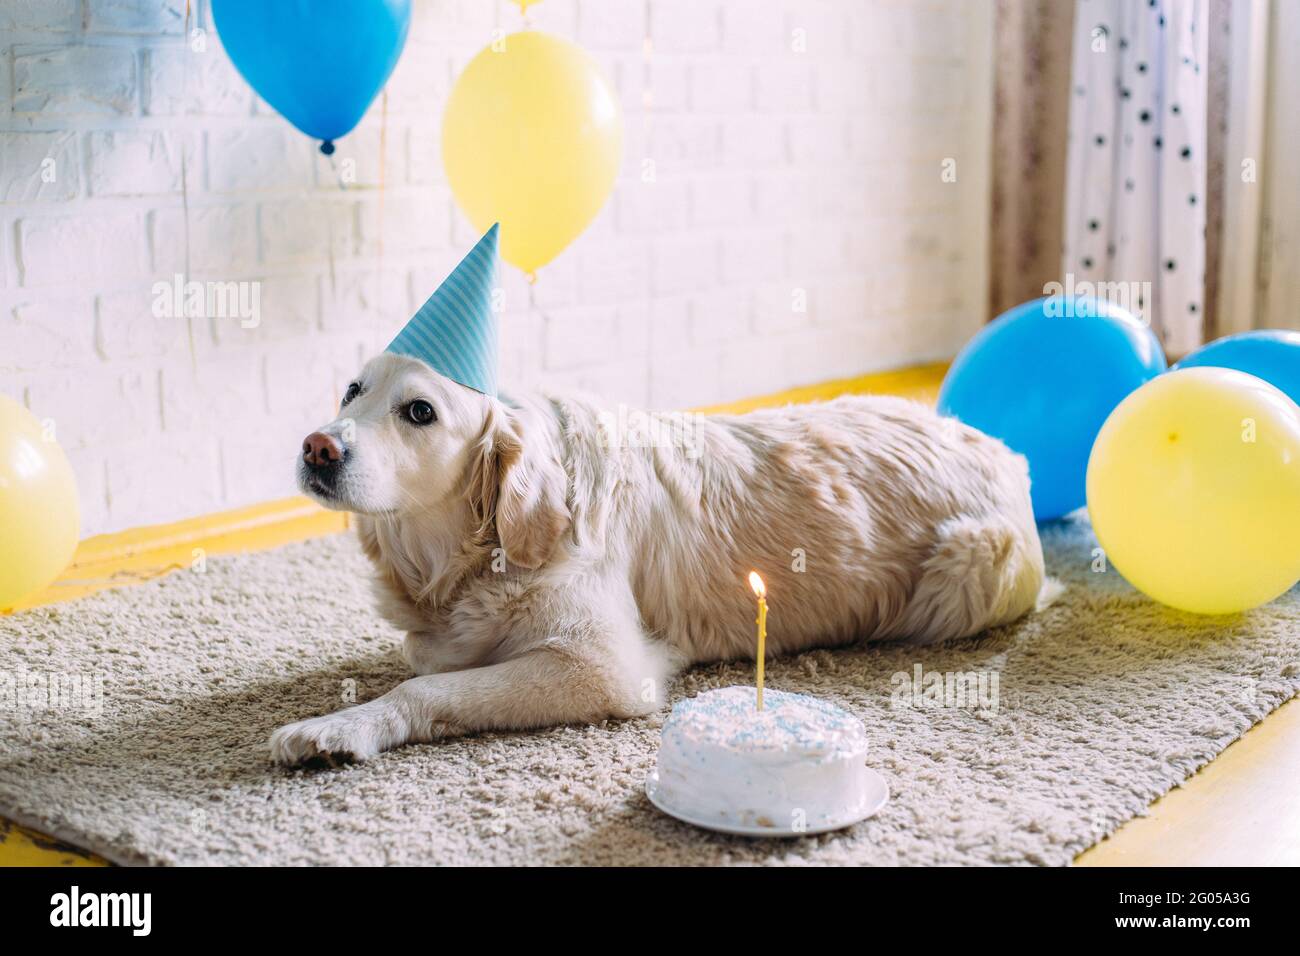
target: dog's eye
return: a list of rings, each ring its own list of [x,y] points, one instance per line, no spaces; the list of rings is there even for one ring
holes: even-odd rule
[[[361,389],[359,383],[352,381],[349,385],[342,400],[341,405],[345,406],[357,397]]]
[[[406,405],[405,414],[409,421],[417,425],[428,425],[437,419],[431,404],[423,400],[414,400]]]

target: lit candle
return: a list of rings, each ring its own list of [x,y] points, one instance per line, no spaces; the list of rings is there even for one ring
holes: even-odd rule
[[[758,602],[757,631],[757,706],[758,710],[763,710],[763,696],[767,607],[765,599],[766,591],[764,582],[757,572],[753,571],[749,576],[749,583],[755,594]]]

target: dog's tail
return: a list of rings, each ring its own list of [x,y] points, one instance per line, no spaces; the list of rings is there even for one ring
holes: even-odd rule
[[[973,635],[987,628],[1015,620],[1036,607],[1040,594],[1046,592],[1041,547],[1035,526],[1018,527],[1002,517],[957,516],[941,524],[932,552],[925,560],[909,608],[910,627],[903,632],[915,640],[925,643]]]
[[[1034,610],[1040,611],[1050,606],[1066,592],[1066,586],[1060,580],[1046,576],[1037,596]]]

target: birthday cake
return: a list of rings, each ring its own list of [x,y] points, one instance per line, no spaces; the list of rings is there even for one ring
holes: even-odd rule
[[[745,827],[816,829],[851,819],[868,801],[867,738],[863,722],[832,704],[804,695],[766,690],[763,710],[757,709],[755,687],[733,686],[704,693],[675,705],[663,728],[655,781],[656,797],[680,815]]]

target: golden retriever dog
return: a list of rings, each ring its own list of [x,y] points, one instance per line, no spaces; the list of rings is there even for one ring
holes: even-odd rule
[[[766,579],[770,601],[768,648],[775,655],[869,640],[944,641],[1015,620],[1032,609],[1044,581],[1043,558],[1031,506],[1026,462],[1002,443],[914,402],[890,397],[854,397],[739,415],[609,412],[584,397],[493,398],[454,383],[416,359],[386,353],[371,360],[347,390],[338,418],[307,438],[299,465],[299,484],[318,503],[357,514],[360,541],[375,566],[379,609],[405,636],[402,654],[416,675],[374,700],[279,728],[269,742],[274,760],[287,765],[362,760],[399,745],[478,731],[518,729],[645,715],[666,704],[668,683],[679,669],[699,662],[753,658],[755,601],[745,579],[754,568]]]

